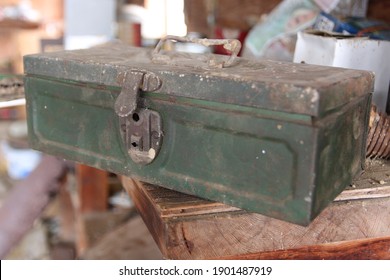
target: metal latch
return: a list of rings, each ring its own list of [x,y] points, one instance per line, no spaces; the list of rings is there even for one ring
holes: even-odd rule
[[[161,87],[161,80],[153,73],[142,71],[127,71],[124,77],[121,92],[115,103],[115,111],[119,118],[121,135],[128,153],[132,160],[137,163],[145,165],[151,163],[156,157],[160,149],[162,142],[162,121],[159,113],[148,109],[138,108],[139,96],[141,91],[153,92]]]

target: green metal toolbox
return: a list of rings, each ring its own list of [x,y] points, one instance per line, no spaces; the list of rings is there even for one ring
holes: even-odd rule
[[[341,192],[364,167],[367,127],[374,78],[370,72],[328,67],[263,60],[248,60],[241,58],[211,55],[170,52],[162,52],[160,43],[154,50],[126,46],[120,43],[112,43],[89,49],[30,55],[24,57],[25,77],[25,89],[30,143],[32,148],[60,157],[175,190],[224,203],[298,224],[307,225]],[[224,46],[235,51],[238,46],[230,41]],[[164,39],[180,40],[173,37]]]

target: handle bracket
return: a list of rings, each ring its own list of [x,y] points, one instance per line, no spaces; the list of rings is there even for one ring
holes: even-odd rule
[[[222,62],[218,62],[212,59],[209,62],[209,66],[213,68],[221,68],[228,67],[232,66],[241,49],[241,41],[234,39],[214,39],[198,38],[184,37],[168,35],[161,39],[154,49],[152,53],[152,58],[153,62],[164,62],[170,58],[166,55],[160,53],[161,50],[166,41],[187,42],[200,44],[204,46],[222,45],[227,50],[231,52],[230,56],[227,60]]]

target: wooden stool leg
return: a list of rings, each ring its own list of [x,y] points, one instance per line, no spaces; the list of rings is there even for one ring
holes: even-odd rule
[[[76,243],[77,253],[79,256],[90,246],[85,226],[85,215],[93,213],[106,211],[108,207],[108,172],[84,165],[78,164],[76,166],[76,177],[78,188],[78,194],[79,198],[76,217],[77,238],[77,245]]]
[[[84,214],[94,212],[102,212],[107,210],[108,206],[108,172],[94,168],[89,166],[78,164],[76,166],[76,173],[78,188],[78,192],[80,199],[80,212]]]

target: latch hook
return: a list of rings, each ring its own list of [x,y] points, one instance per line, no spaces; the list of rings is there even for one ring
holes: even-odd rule
[[[121,92],[114,105],[116,114],[119,116],[120,128],[120,132],[128,154],[133,161],[139,164],[145,165],[151,163],[157,155],[161,147],[163,134],[162,129],[162,122],[159,113],[148,109],[137,108],[140,91],[155,91],[161,87],[161,80],[155,74],[144,71],[127,71],[124,76]]]
[[[120,117],[127,117],[135,111],[137,107],[139,95],[140,90],[152,92],[160,88],[161,86],[161,80],[154,74],[149,72],[143,71],[127,71],[124,75],[122,87],[120,94],[116,100],[114,106],[116,114]]]

